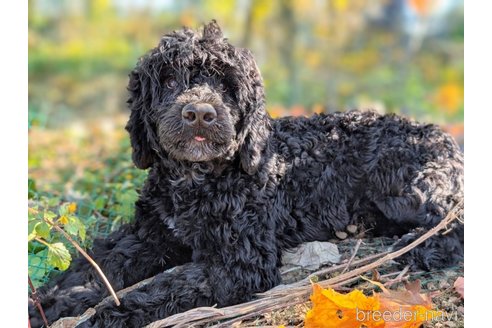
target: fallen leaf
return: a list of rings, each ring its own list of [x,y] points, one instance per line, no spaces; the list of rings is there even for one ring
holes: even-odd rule
[[[361,291],[355,290],[347,294],[341,294],[331,289],[324,289],[317,284],[313,284],[313,293],[311,297],[313,308],[306,314],[305,323],[305,328],[319,328],[324,327],[328,328],[333,327],[347,328],[358,327],[363,324],[368,328],[377,327],[384,327],[384,322],[381,320],[374,320],[369,316],[364,315],[368,312],[379,309],[379,301],[372,297],[365,296]],[[360,318],[362,314],[365,318]]]
[[[364,295],[361,290],[354,290],[347,294],[341,294],[331,289],[324,289],[317,284],[313,284],[313,292],[311,299],[313,306],[311,310],[306,314],[305,327],[310,328],[333,328],[337,327],[344,328],[358,327],[411,328],[419,328],[423,323],[442,316],[442,312],[433,310],[430,296],[421,293],[419,280],[406,285],[405,290],[397,291],[386,289],[380,282],[369,281],[381,288],[382,292],[369,296]]]
[[[464,300],[464,277],[458,277],[454,283],[454,287],[456,291],[460,294],[460,295]]]
[[[388,290],[379,282],[369,281],[381,288],[382,293],[375,293],[374,297],[380,300],[380,312],[387,315],[383,318],[386,324],[384,328],[395,328],[399,327],[404,328],[419,328],[423,323],[441,317],[443,312],[432,310],[432,301],[429,295],[421,294],[421,287],[420,280],[416,280],[405,284],[405,290]]]

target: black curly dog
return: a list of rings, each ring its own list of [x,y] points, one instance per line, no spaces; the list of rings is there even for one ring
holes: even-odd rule
[[[152,282],[127,294],[118,308],[112,301],[99,308],[94,316],[79,326],[88,327],[141,327],[155,320],[199,306],[225,306],[249,300],[255,293],[265,291],[280,283],[281,252],[307,241],[327,240],[350,224],[362,225],[374,235],[405,235],[397,248],[415,239],[421,232],[434,226],[463,198],[463,154],[453,139],[434,125],[421,125],[395,115],[380,115],[370,112],[351,112],[300,118],[271,119],[265,110],[264,88],[260,74],[250,51],[232,46],[223,37],[219,27],[213,20],[200,33],[186,28],[164,36],[158,45],[142,58],[130,75],[129,86],[131,115],[126,128],[130,135],[135,165],[142,169],[150,168],[148,178],[136,204],[136,220],[102,240],[95,241],[91,255],[100,265],[115,289],[121,289],[155,275]],[[42,304],[50,322],[65,316],[77,316],[106,297],[108,292],[85,259],[77,259],[69,270],[48,286],[40,290]],[[426,269],[448,266],[463,259],[463,225],[459,222],[451,232],[431,238],[422,246],[411,251],[402,261]],[[42,323],[31,303],[30,311],[32,327],[40,327]]]

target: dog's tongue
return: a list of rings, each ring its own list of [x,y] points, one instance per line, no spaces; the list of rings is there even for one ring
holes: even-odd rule
[[[193,138],[197,141],[201,142],[205,140],[205,138],[201,136],[196,136]]]

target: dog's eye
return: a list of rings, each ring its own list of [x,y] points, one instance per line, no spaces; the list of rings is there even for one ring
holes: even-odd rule
[[[173,79],[169,79],[166,83],[166,87],[170,89],[173,89],[177,87],[178,85],[177,81]]]

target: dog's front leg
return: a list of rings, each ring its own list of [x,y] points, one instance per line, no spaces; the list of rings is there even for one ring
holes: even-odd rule
[[[140,327],[173,314],[179,313],[196,307],[217,305],[220,307],[239,303],[250,299],[254,293],[266,290],[278,284],[280,280],[280,275],[274,263],[264,262],[259,258],[255,258],[258,262],[247,265],[239,259],[227,259],[232,262],[225,263],[222,258],[209,259],[204,261],[189,263],[179,267],[170,272],[165,272],[158,275],[148,284],[128,293],[121,301],[121,305],[117,307],[114,303],[104,305],[99,308],[94,316],[77,327],[111,327],[115,328],[124,327]]]
[[[138,226],[124,226],[105,239],[95,240],[93,249],[88,252],[99,265],[116,291],[129,286],[169,268],[186,262],[191,261],[191,251],[174,238],[170,230],[154,225],[152,231],[153,235],[138,235],[144,230]],[[69,269],[63,273],[49,284],[38,289],[40,301],[49,323],[65,316],[75,316],[83,313],[86,309],[99,303],[109,293],[92,266],[83,258],[79,258],[74,261]],[[32,327],[40,327],[43,323],[39,313],[32,300],[29,300],[29,315]]]

